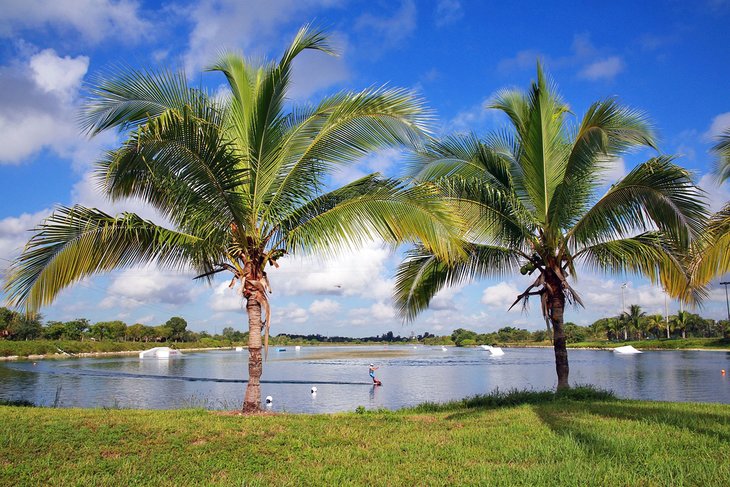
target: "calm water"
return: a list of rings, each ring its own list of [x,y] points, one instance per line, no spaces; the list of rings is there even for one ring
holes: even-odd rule
[[[506,349],[504,357],[494,357],[480,349],[465,348],[405,347],[304,347],[298,352],[292,346],[281,352],[272,349],[264,368],[262,395],[274,397],[273,410],[293,412],[323,412],[352,411],[358,406],[395,409],[428,401],[447,401],[499,389],[550,389],[556,384],[552,349]],[[221,409],[238,409],[242,400],[247,368],[247,351],[185,352],[183,358],[171,360],[139,359],[135,357],[93,358],[8,362],[0,364],[0,398],[29,400],[37,404],[68,407],[178,408],[191,406]],[[730,353],[683,351],[646,352],[640,355],[624,356],[604,351],[570,350],[571,384],[592,384],[612,390],[621,397],[641,399],[730,403]],[[383,387],[372,387],[367,372],[370,361],[379,366],[377,376],[383,383]],[[309,392],[313,385],[319,390],[315,396]],[[726,369],[729,375],[721,376],[720,369]]]

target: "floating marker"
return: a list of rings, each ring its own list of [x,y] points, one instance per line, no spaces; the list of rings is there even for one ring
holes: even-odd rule
[[[265,399],[266,404],[268,405],[272,404],[273,400],[272,396],[267,396]]]
[[[721,375],[726,375],[726,373],[725,369],[722,369],[721,371]]]
[[[311,392],[312,394],[316,394],[317,392],[317,387],[315,386],[311,388]]]

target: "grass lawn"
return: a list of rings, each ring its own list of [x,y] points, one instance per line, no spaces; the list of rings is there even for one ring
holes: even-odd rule
[[[444,405],[426,405],[406,411],[313,415],[278,414],[242,417],[197,410],[162,411],[63,409],[0,406],[0,485],[525,485],[727,485],[730,478],[730,406],[711,404],[682,404],[605,399],[597,400],[550,399],[550,393],[518,393],[506,401],[470,400]]]

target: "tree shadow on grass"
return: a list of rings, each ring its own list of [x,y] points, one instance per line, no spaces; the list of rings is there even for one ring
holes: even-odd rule
[[[669,404],[662,406],[624,401],[612,402],[571,402],[564,410],[557,404],[536,405],[532,408],[544,424],[556,433],[573,438],[589,451],[613,455],[622,454],[600,438],[605,437],[605,431],[593,432],[580,418],[589,415],[612,420],[636,422],[636,431],[647,431],[647,425],[638,423],[661,424],[680,429],[685,429],[696,435],[701,435],[730,444],[730,409],[727,415],[684,410],[679,406]]]

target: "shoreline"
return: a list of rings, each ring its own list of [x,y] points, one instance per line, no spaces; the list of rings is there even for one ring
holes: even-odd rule
[[[15,355],[13,356],[1,356],[0,361],[31,360],[56,359],[82,358],[91,357],[116,356],[134,355],[149,349],[142,350],[122,351],[96,352],[63,353],[45,354],[40,354],[24,356]],[[201,347],[199,348],[176,349],[183,353],[188,352],[224,350],[235,350],[236,347]],[[247,346],[242,347],[247,349]]]

